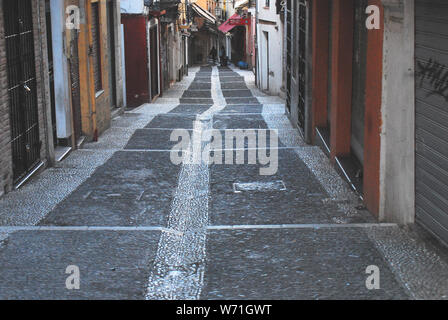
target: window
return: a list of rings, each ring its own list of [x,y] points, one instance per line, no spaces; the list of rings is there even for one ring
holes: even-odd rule
[[[103,89],[102,85],[101,53],[100,22],[99,6],[97,2],[91,4],[92,16],[91,28],[92,36],[92,48],[91,52],[93,60],[94,80],[95,92],[99,92]]]
[[[270,7],[270,0],[266,0],[265,3],[265,7]]]

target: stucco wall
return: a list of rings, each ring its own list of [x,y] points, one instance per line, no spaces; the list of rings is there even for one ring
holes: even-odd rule
[[[279,16],[276,12],[275,2],[273,0],[269,8],[264,7],[266,1],[262,0],[258,0],[258,19],[257,32],[258,52],[257,63],[259,67],[258,82],[261,88],[261,79],[264,77],[269,76],[269,90],[266,92],[272,95],[279,95],[282,93],[281,89],[283,82],[283,25]],[[269,53],[269,75],[267,75],[267,71],[262,66],[261,60],[268,51]],[[267,48],[264,32],[267,32],[269,39],[269,48]]]
[[[380,219],[384,221],[393,222],[404,224],[414,222],[415,216],[415,101],[414,68],[414,46],[415,42],[414,27],[414,0],[383,0],[385,15],[384,45],[383,54],[383,76],[382,113],[383,125],[381,135],[380,196]]]

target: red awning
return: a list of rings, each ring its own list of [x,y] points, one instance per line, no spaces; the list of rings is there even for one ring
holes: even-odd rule
[[[231,25],[230,22],[233,19],[241,19],[241,17],[237,14],[233,14],[228,20],[222,24],[218,28],[221,32],[226,33],[233,29],[237,25]]]

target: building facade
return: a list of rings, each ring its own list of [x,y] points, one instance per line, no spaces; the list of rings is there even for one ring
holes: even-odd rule
[[[97,140],[99,135],[109,127],[112,113],[121,111],[123,97],[121,87],[121,66],[118,7],[120,2],[109,0],[48,0],[44,1],[24,0],[5,0],[0,3],[0,44],[1,52],[0,75],[2,82],[0,97],[2,112],[0,127],[1,170],[0,195],[19,187],[34,174],[60,160],[71,150],[78,147],[84,140]]]
[[[287,79],[295,72],[294,65],[298,66],[299,85],[288,84],[289,91],[287,108],[293,124],[297,126],[308,142],[321,145],[335,166],[364,200],[366,207],[382,221],[404,224],[417,222],[443,241],[448,242],[448,98],[448,55],[447,26],[448,6],[445,2],[436,0],[334,0],[314,0],[310,1],[287,1],[285,9],[285,30],[287,37],[286,67]],[[306,79],[303,86],[300,79]]]
[[[165,10],[165,13],[160,17],[161,25],[161,55],[162,67],[163,89],[164,91],[177,81],[181,81],[188,71],[187,57],[188,51],[187,45],[189,33],[183,31],[182,27],[188,27],[186,11],[187,12],[185,1],[172,1],[168,2],[160,2],[160,9]]]
[[[51,50],[49,54],[51,98],[53,130],[56,137],[55,142],[55,147],[77,147],[85,140],[96,140],[110,125],[112,113],[122,112],[123,102],[121,55],[121,33],[119,9],[119,1],[109,0],[86,1],[82,0],[46,0],[47,36]]]
[[[127,103],[129,107],[137,107],[142,104],[152,102],[159,97],[161,93],[162,77],[162,68],[160,56],[160,24],[158,11],[151,14],[148,6],[146,6],[143,0],[125,1],[121,1],[121,9],[122,21],[124,28],[124,44],[125,56]]]
[[[124,43],[126,78],[126,94],[129,107],[137,107],[145,103],[150,103],[163,96],[163,92],[175,82],[180,81],[188,71],[188,39],[190,35],[188,31],[189,27],[187,12],[188,8],[185,1],[177,0],[147,1],[137,0],[121,1],[121,12],[124,31]]]

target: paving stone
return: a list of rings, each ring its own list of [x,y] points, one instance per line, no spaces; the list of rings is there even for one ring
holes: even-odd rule
[[[127,152],[114,157],[132,161],[153,160],[153,166],[148,170],[149,164],[136,164],[132,163],[126,168],[120,168],[114,163],[108,163],[85,182],[74,192],[63,201],[41,221],[41,225],[125,225],[160,225],[165,221],[174,188],[175,178],[167,176],[165,178],[162,174],[177,174],[179,169],[169,162],[169,155],[160,153],[146,153],[140,154]],[[168,162],[162,169],[164,162]]]
[[[234,89],[247,89],[247,85],[243,82],[238,81],[240,82],[225,83],[221,83],[221,89],[225,90]]]
[[[340,210],[336,202],[331,201],[328,195],[317,179],[293,150],[278,150],[278,170],[274,175],[264,176],[260,174],[259,156],[257,156],[257,165],[247,164],[247,151],[245,164],[240,165],[212,164],[210,176],[211,184],[210,219],[212,225],[300,224],[333,223],[342,220],[352,223],[374,222],[374,220],[370,214],[364,211],[360,211],[354,216]],[[283,181],[286,186],[286,191],[242,193],[234,193],[233,183],[268,182]]]
[[[255,98],[226,98],[226,100],[227,104],[232,105],[230,104],[242,105],[240,104],[253,105],[258,105],[261,103]]]
[[[223,93],[224,97],[228,98],[232,98],[237,97],[237,98],[244,97],[244,98],[249,97],[253,97],[252,92],[249,90],[223,90]]]
[[[225,300],[322,300],[326,299],[345,300],[409,299],[406,291],[397,280],[382,256],[368,239],[366,234],[361,230],[348,228],[341,230],[324,229],[314,230],[275,230],[211,231],[208,236],[207,251],[208,255],[205,276],[205,286],[200,299]],[[380,272],[380,290],[367,290],[366,285],[366,268],[371,265],[379,266]]]
[[[203,98],[181,98],[180,101],[181,104],[198,104],[209,105],[213,105],[214,102],[213,99]]]
[[[170,113],[175,114],[195,114],[193,115],[201,114],[208,110],[213,104],[213,99],[212,101],[211,99],[212,103],[208,104],[190,104],[184,103],[186,104],[181,104],[172,110],[171,111]]]
[[[193,83],[194,84],[210,84],[211,86],[211,76],[210,78],[206,77],[198,77],[200,78],[195,78],[195,79]]]
[[[249,142],[253,142],[257,149],[260,147],[269,149],[271,146],[271,140],[275,143],[272,147],[280,148],[284,148],[286,147],[278,137],[278,133],[277,130],[250,128],[227,128],[225,129],[215,128],[213,132],[215,135],[219,135],[222,141],[222,149],[229,149],[228,142],[227,144],[226,139],[233,139],[233,149],[241,149],[243,144],[246,149],[249,147]],[[237,127],[238,123],[236,121],[228,124],[232,126]],[[260,138],[265,136],[264,145],[260,144]],[[261,125],[260,122],[253,121],[253,125]],[[244,140],[242,145],[238,145],[236,144],[241,144],[241,140]],[[251,137],[251,141],[249,141],[249,136]]]
[[[224,109],[219,112],[221,114],[253,114],[251,113],[257,114],[261,114],[263,111],[263,106],[258,104],[246,105],[240,105],[237,104],[233,105],[227,105]]]
[[[166,128],[171,129],[193,129],[193,122],[196,121],[197,116],[194,114],[173,114],[165,114],[156,116],[145,128],[150,129],[158,129],[156,128],[162,129]]]
[[[188,90],[192,91],[193,90],[211,90],[211,82],[207,83],[201,83],[193,82],[188,89]]]
[[[209,72],[211,73],[213,69],[211,66],[201,66],[199,73]]]
[[[209,91],[192,91],[189,90],[185,91],[182,97],[183,98],[211,98],[211,92]]]
[[[31,231],[29,232],[17,232],[11,235],[5,246],[0,249],[0,299],[10,300],[17,299],[34,300],[38,299],[53,300],[69,299],[94,300],[122,299],[143,300],[145,296],[149,272],[148,265],[151,265],[155,257],[160,232],[96,232],[60,231],[56,232],[42,231]],[[80,290],[67,290],[66,285],[66,279],[70,276],[64,272],[69,265],[75,265],[79,267],[80,273]]]
[[[240,76],[220,76],[220,79],[221,83],[230,83],[238,81],[244,81],[244,78]]]
[[[180,167],[170,162],[170,152],[125,152],[121,151],[114,154],[112,158],[96,170],[94,174],[62,201],[41,221],[40,225],[73,226],[131,226],[142,225],[161,226],[165,225],[168,216],[173,195],[177,185],[177,179]]]
[[[247,128],[256,129],[269,129],[262,115],[246,115],[242,116],[230,115],[215,115],[214,118],[214,122],[213,127],[217,129],[243,129]]]
[[[140,129],[136,130],[134,134],[129,141],[125,149],[132,150],[171,150],[178,142],[171,142],[170,139],[173,130],[167,129]]]

